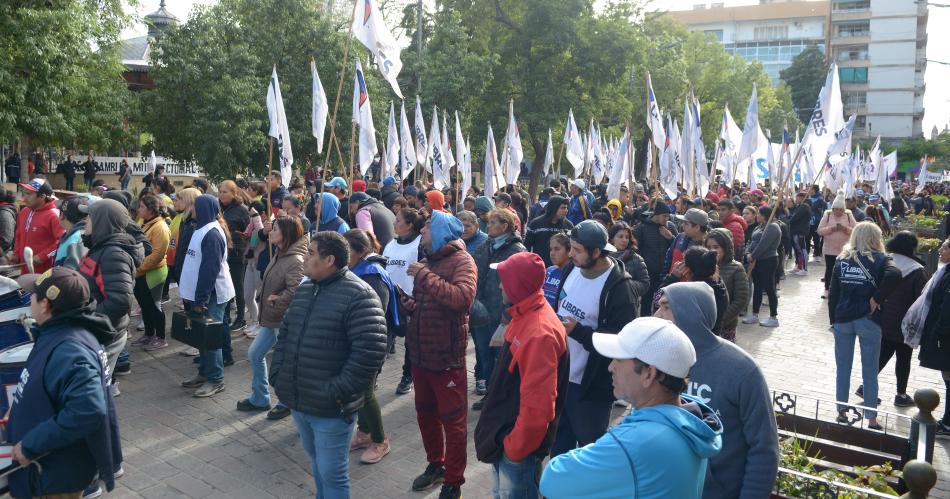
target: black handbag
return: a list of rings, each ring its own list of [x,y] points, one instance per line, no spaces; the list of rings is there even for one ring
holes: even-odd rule
[[[214,319],[207,315],[186,311],[178,311],[173,313],[172,319],[171,336],[176,340],[202,351],[221,349],[225,345],[226,335],[230,334],[226,325],[222,322]]]

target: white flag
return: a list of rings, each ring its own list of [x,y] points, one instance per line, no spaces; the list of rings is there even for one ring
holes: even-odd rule
[[[647,125],[651,132],[651,136],[654,146],[658,148],[663,148],[665,144],[666,134],[664,130],[662,114],[659,108],[652,86],[651,74],[648,72],[646,76],[646,80],[648,96],[648,110]]]
[[[447,113],[443,113],[442,118],[442,142],[444,158],[444,167],[446,171],[446,175],[449,175],[448,170],[457,164],[452,151],[451,142],[449,138],[447,119]]]
[[[748,174],[747,181],[750,189],[754,188],[756,175],[760,170],[754,155],[761,148],[769,146],[769,142],[762,131],[759,125],[758,115],[757,88],[754,82],[750,100],[745,119],[745,124],[743,129],[742,138],[737,156],[740,172],[745,168]]]
[[[471,155],[471,144],[470,138],[466,140],[462,174],[462,188],[460,194],[461,196],[465,196],[471,186],[473,181],[471,168],[472,164]]]
[[[415,113],[414,128],[415,148],[416,162],[421,166],[425,168],[427,172],[432,173],[431,167],[428,161],[429,151],[428,141],[426,135],[424,120],[423,114],[421,108],[420,100],[417,95]]]
[[[354,84],[353,109],[353,120],[359,128],[359,149],[358,160],[360,175],[363,177],[377,154],[377,147],[370,103],[360,59],[356,57],[356,70]]]
[[[594,185],[600,184],[605,174],[605,161],[603,151],[603,147],[599,129],[592,125],[590,133],[591,155],[591,173]]]
[[[443,148],[437,112],[437,109],[433,105],[433,114],[429,136],[430,139],[429,156],[428,160],[431,165],[431,170],[433,177],[433,184],[435,188],[440,190],[446,186],[444,176],[445,174]]]
[[[400,179],[405,179],[413,169],[416,163],[416,153],[413,142],[413,134],[407,118],[404,100],[401,105],[400,122],[400,154],[401,170],[399,173]]]
[[[355,11],[352,29],[354,36],[363,43],[373,56],[374,60],[383,76],[391,85],[398,98],[403,98],[397,81],[397,77],[402,67],[400,56],[401,49],[387,27],[376,5],[376,0],[356,0]]]
[[[497,190],[503,187],[498,183],[503,182],[503,175],[500,171],[500,165],[498,159],[496,146],[491,126],[489,123],[486,141],[486,149],[483,169],[484,181],[484,196],[492,198]]]
[[[470,173],[466,175],[465,168],[465,159],[467,154],[466,149],[466,143],[463,135],[462,134],[459,116],[457,110],[455,113],[455,146],[456,152],[457,170],[462,179],[462,190],[461,195],[464,196],[467,190],[466,183],[466,177],[469,177],[468,185],[470,186]]]
[[[684,101],[684,111],[683,120],[680,138],[680,153],[679,157],[682,165],[682,174],[680,180],[684,188],[688,192],[692,191],[695,187],[694,183],[695,179],[695,165],[692,142],[693,138],[693,118],[688,97]]]
[[[576,172],[580,172],[584,164],[584,157],[585,153],[582,139],[578,129],[571,109],[568,116],[563,140],[565,149],[565,154],[569,162],[573,165]],[[574,175],[578,177],[581,175]]]
[[[520,132],[513,111],[513,99],[509,103],[509,119],[508,130],[506,136],[507,164],[505,164],[505,181],[510,185],[516,183],[520,173],[521,165],[524,156],[521,141]]]
[[[917,181],[918,184],[915,190],[915,194],[920,194],[923,190],[926,184],[932,181],[931,174],[928,170],[928,157],[924,156],[921,161],[921,166]]]
[[[660,182],[664,191],[670,199],[675,199],[678,195],[678,190],[677,185],[680,165],[679,162],[679,153],[678,132],[675,124],[668,113],[667,116],[668,127],[665,136],[664,146],[661,152],[660,159]]]
[[[150,152],[150,156],[148,162],[148,170],[149,172],[154,174],[156,170],[157,166],[157,160],[154,149]]]
[[[615,158],[613,162],[612,168],[608,175],[607,195],[608,199],[619,199],[620,189],[622,183],[626,181],[629,168],[629,154],[630,140],[629,129],[626,129],[623,137],[615,153]]]
[[[547,149],[543,165],[543,175],[546,176],[550,174],[550,169],[554,162],[554,155],[551,129],[549,128]]]
[[[292,174],[291,167],[294,160],[291,145],[289,130],[276,71],[276,66],[274,66],[266,100],[270,125],[268,135],[277,140],[278,155],[280,162],[279,168],[282,185],[289,186]]]
[[[721,126],[720,137],[723,141],[723,149],[734,155],[738,152],[742,139],[742,130],[737,125],[726,104],[723,113],[723,122]]]
[[[401,146],[395,119],[394,109],[394,105],[391,100],[389,119],[389,127],[387,137],[386,154],[384,163],[386,166],[386,175],[381,174],[381,178],[396,174],[400,160],[400,154]]]
[[[318,154],[322,154],[325,131],[329,111],[327,97],[318,74],[315,62],[311,59],[312,85],[312,134],[317,142],[317,150]]]
[[[705,148],[702,139],[700,108],[699,100],[691,93],[693,125],[692,134],[692,140],[694,163],[693,167],[696,174],[697,186],[696,184],[697,194],[703,198],[709,189],[710,183],[710,176],[705,154]]]
[[[803,140],[812,145],[811,151],[814,159],[818,164],[823,164],[829,149],[836,141],[836,133],[845,126],[842,103],[838,69],[836,64],[832,63],[826,76],[826,80],[820,92]]]
[[[897,155],[895,150],[883,158],[883,165],[884,169],[886,169],[888,177],[893,176],[896,170],[897,166]]]

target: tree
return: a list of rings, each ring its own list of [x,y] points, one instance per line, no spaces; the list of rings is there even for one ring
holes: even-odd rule
[[[794,58],[791,65],[780,72],[780,77],[790,89],[792,102],[799,118],[803,123],[808,121],[813,110],[827,73],[827,66],[824,52],[814,43],[810,43],[805,49]]]
[[[151,72],[157,88],[144,97],[144,125],[167,155],[177,160],[197,162],[212,179],[221,179],[248,172],[263,174],[267,171],[268,155],[266,93],[273,67],[277,68],[295,159],[294,169],[302,170],[309,156],[314,162],[325,161],[332,150],[332,167],[338,168],[341,162],[335,146],[325,143],[322,158],[317,158],[315,139],[311,136],[311,57],[316,62],[331,108],[337,95],[346,33],[339,30],[316,2],[305,0],[222,0],[217,5],[196,9],[186,23],[165,32],[158,41],[151,64]],[[335,127],[339,146],[348,162],[349,153],[354,57],[362,57],[377,133],[384,133],[391,90],[367,59],[367,52],[354,40],[349,54]]]
[[[29,150],[28,144],[104,149],[122,144],[128,137],[123,122],[131,108],[133,100],[124,80],[118,44],[119,34],[129,19],[122,11],[122,0],[68,0],[48,1],[14,0],[0,3],[0,141],[8,143],[24,139],[24,149]]]

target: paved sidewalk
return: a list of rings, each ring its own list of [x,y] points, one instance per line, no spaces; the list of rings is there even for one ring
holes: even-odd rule
[[[110,497],[134,498],[187,497],[207,499],[228,498],[313,498],[315,493],[308,460],[301,447],[291,418],[278,422],[267,421],[263,413],[250,415],[235,410],[235,403],[247,396],[251,370],[245,356],[250,341],[243,338],[234,340],[236,365],[225,369],[226,391],[209,399],[195,399],[177,384],[196,372],[191,359],[177,354],[180,344],[152,354],[133,349],[133,374],[121,378],[122,395],[117,399],[121,422],[126,473]],[[813,265],[811,277],[790,276],[782,282],[779,301],[781,327],[773,329],[740,325],[738,343],[762,365],[771,388],[834,400],[834,361],[832,333],[827,329],[827,308],[821,296],[823,265]],[[411,480],[427,466],[415,417],[412,394],[397,397],[393,392],[401,376],[402,347],[387,361],[380,377],[378,394],[387,433],[392,441],[392,452],[381,463],[370,466],[358,464],[358,453],[351,454],[352,497],[357,498],[428,498],[438,496],[438,487],[423,494],[410,491]],[[473,498],[491,497],[490,467],[475,460],[471,436],[468,444],[469,457],[463,496]],[[950,497],[950,448],[938,442],[936,461],[941,480],[932,497]],[[943,398],[944,391],[939,372],[921,369],[915,361],[908,392],[925,387],[936,388]],[[914,409],[895,409],[891,404],[894,392],[893,362],[881,375],[882,410],[911,415]],[[852,390],[860,383],[860,361],[856,353]],[[472,435],[479,413],[469,411],[469,430]],[[469,347],[468,368],[474,365],[474,349]],[[943,401],[936,415],[942,415]],[[477,398],[470,393],[469,404]]]

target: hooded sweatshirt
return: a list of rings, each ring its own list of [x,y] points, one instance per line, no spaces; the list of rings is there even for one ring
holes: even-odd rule
[[[227,251],[227,240],[223,228],[218,221],[220,209],[217,199],[211,195],[203,194],[196,199],[194,207],[198,226],[189,244],[182,274],[185,277],[180,285],[180,293],[183,300],[187,300],[201,306],[206,305],[210,295],[214,292],[217,304],[225,303],[234,297],[235,292],[226,259]]]
[[[584,498],[691,499],[703,496],[704,475],[708,486],[707,462],[715,457],[723,447],[722,431],[723,423],[711,408],[690,397],[683,397],[680,406],[663,404],[636,409],[594,443],[553,458],[544,470],[540,483],[540,493],[549,499],[568,498]]]
[[[429,255],[434,254],[448,242],[456,239],[460,239],[464,229],[463,224],[457,218],[442,211],[433,211],[428,224],[428,229],[430,233],[431,244],[431,248],[424,248]]]
[[[490,211],[495,208],[493,200],[485,196],[478,196],[475,201],[475,210],[476,216]],[[483,220],[479,216],[479,227],[482,232],[487,232],[487,222]]]
[[[52,267],[59,240],[65,231],[59,223],[59,210],[55,207],[55,202],[51,201],[36,209],[26,207],[21,209],[17,217],[16,234],[14,241],[14,254],[21,263],[23,259],[23,251],[26,246],[32,248],[34,256],[38,261],[34,266],[35,272],[42,273]]]
[[[145,252],[143,245],[132,236],[126,232],[126,228],[131,222],[127,209],[117,201],[110,199],[103,199],[89,206],[89,216],[85,224],[92,224],[92,234],[82,236],[82,240],[88,251],[78,270],[87,278],[92,296],[97,303],[96,311],[109,317],[114,328],[122,333],[130,323],[128,315],[132,305],[135,270],[144,262]]]
[[[348,225],[339,215],[340,201],[335,195],[325,192],[321,196],[321,207],[318,231],[334,231],[343,234],[351,229]]]
[[[431,209],[434,211],[446,212],[444,207],[445,203],[444,196],[442,192],[437,190],[431,190],[426,192],[425,196]]]
[[[704,499],[724,498],[740,498],[757,499],[769,497],[776,477],[779,457],[777,431],[770,393],[763,374],[753,359],[738,346],[713,334],[712,328],[716,320],[716,306],[712,289],[703,282],[674,283],[663,290],[672,310],[675,324],[688,336],[696,351],[696,362],[690,371],[688,393],[699,398],[716,412],[723,424],[722,450],[717,456],[710,458],[703,494]]]
[[[544,214],[534,219],[528,224],[525,236],[524,243],[528,250],[537,254],[541,257],[546,267],[551,266],[550,255],[550,238],[555,234],[569,232],[574,226],[566,217],[554,223],[554,219],[560,207],[568,202],[566,198],[559,196],[551,196],[544,208]]]

